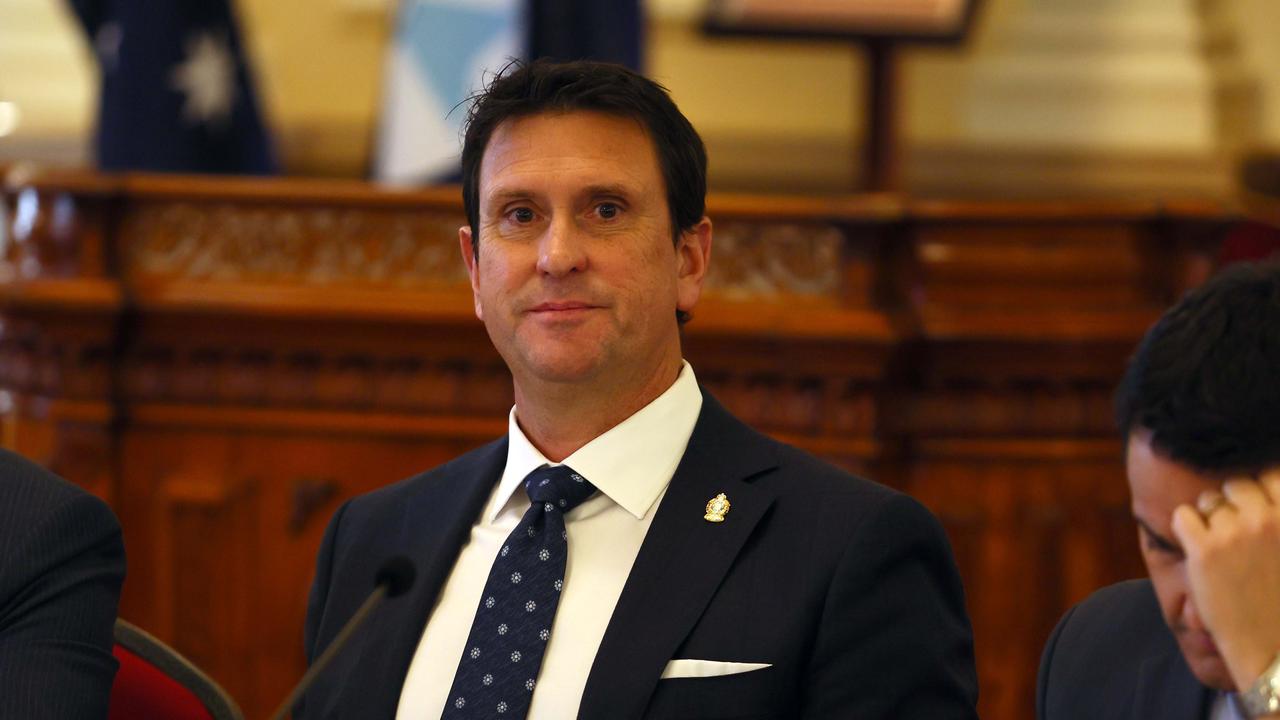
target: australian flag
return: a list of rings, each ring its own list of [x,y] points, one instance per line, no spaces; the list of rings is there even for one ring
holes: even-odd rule
[[[140,0],[68,0],[87,33],[100,63],[102,82],[95,143],[98,167],[105,170],[262,174],[276,172],[274,154],[255,99],[235,20],[228,0],[169,0],[157,3]]]

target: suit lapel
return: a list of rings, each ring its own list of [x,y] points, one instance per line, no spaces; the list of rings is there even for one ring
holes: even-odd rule
[[[388,556],[400,553],[412,559],[417,569],[416,582],[405,597],[390,600],[372,616],[362,632],[364,642],[347,684],[341,717],[393,717],[398,706],[401,687],[432,609],[476,519],[505,466],[508,442],[503,438],[458,461],[439,481],[426,484],[405,503],[400,526],[394,534]],[[393,688],[392,692],[378,694],[369,692],[369,688]]]
[[[1180,653],[1175,651],[1149,659],[1143,665],[1134,695],[1130,715],[1133,720],[1147,720],[1152,717],[1170,720],[1205,720],[1211,694],[1191,673]]]
[[[751,478],[775,466],[774,445],[729,415],[716,401],[704,392],[703,406],[685,454],[663,498],[633,566],[596,655],[579,710],[579,718],[620,719],[641,717],[665,666],[703,612],[745,542],[773,502],[776,494],[767,484],[752,484]],[[719,493],[725,493],[732,505],[723,522],[713,523],[703,519],[705,504]]]

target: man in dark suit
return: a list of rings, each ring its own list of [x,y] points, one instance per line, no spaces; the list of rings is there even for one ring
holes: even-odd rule
[[[1104,588],[1067,613],[1049,639],[1040,668],[1037,708],[1040,720],[1167,718],[1173,720],[1217,720],[1280,716],[1280,488],[1280,263],[1232,267],[1183,299],[1149,331],[1133,357],[1117,395],[1117,421],[1126,438],[1126,464],[1140,546],[1149,577]]]
[[[417,562],[420,577],[406,598],[395,600],[367,625],[304,699],[302,717],[591,718],[973,718],[977,689],[963,593],[947,540],[935,518],[910,498],[837,469],[744,427],[701,389],[681,354],[679,327],[697,302],[710,258],[711,224],[704,214],[706,155],[698,135],[659,85],[618,66],[538,63],[510,68],[495,79],[471,109],[463,152],[464,200],[469,221],[459,238],[480,318],[512,373],[516,399],[506,437],[419,476],[354,499],[336,512],[320,550],[308,614],[305,650],[314,661],[369,592],[374,568],[386,557],[404,554]]]
[[[112,512],[98,499],[11,452],[0,449],[0,717],[27,720],[46,718],[105,718],[109,694],[117,665],[112,655],[114,625],[120,589],[126,571],[121,531]]]

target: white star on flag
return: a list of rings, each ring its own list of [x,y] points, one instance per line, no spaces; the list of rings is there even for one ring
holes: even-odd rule
[[[190,124],[224,125],[229,118],[234,100],[235,80],[235,65],[223,33],[201,32],[187,38],[186,45],[187,58],[171,71],[171,86],[186,95],[183,113],[185,120]]]

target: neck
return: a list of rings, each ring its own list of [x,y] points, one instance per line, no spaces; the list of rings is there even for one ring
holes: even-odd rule
[[[580,383],[515,383],[516,417],[521,429],[532,444],[551,462],[560,462],[577,450],[622,422],[654,400],[673,385],[683,365],[678,354],[673,361],[665,362],[646,377],[636,379],[632,382],[601,389],[587,387]]]

